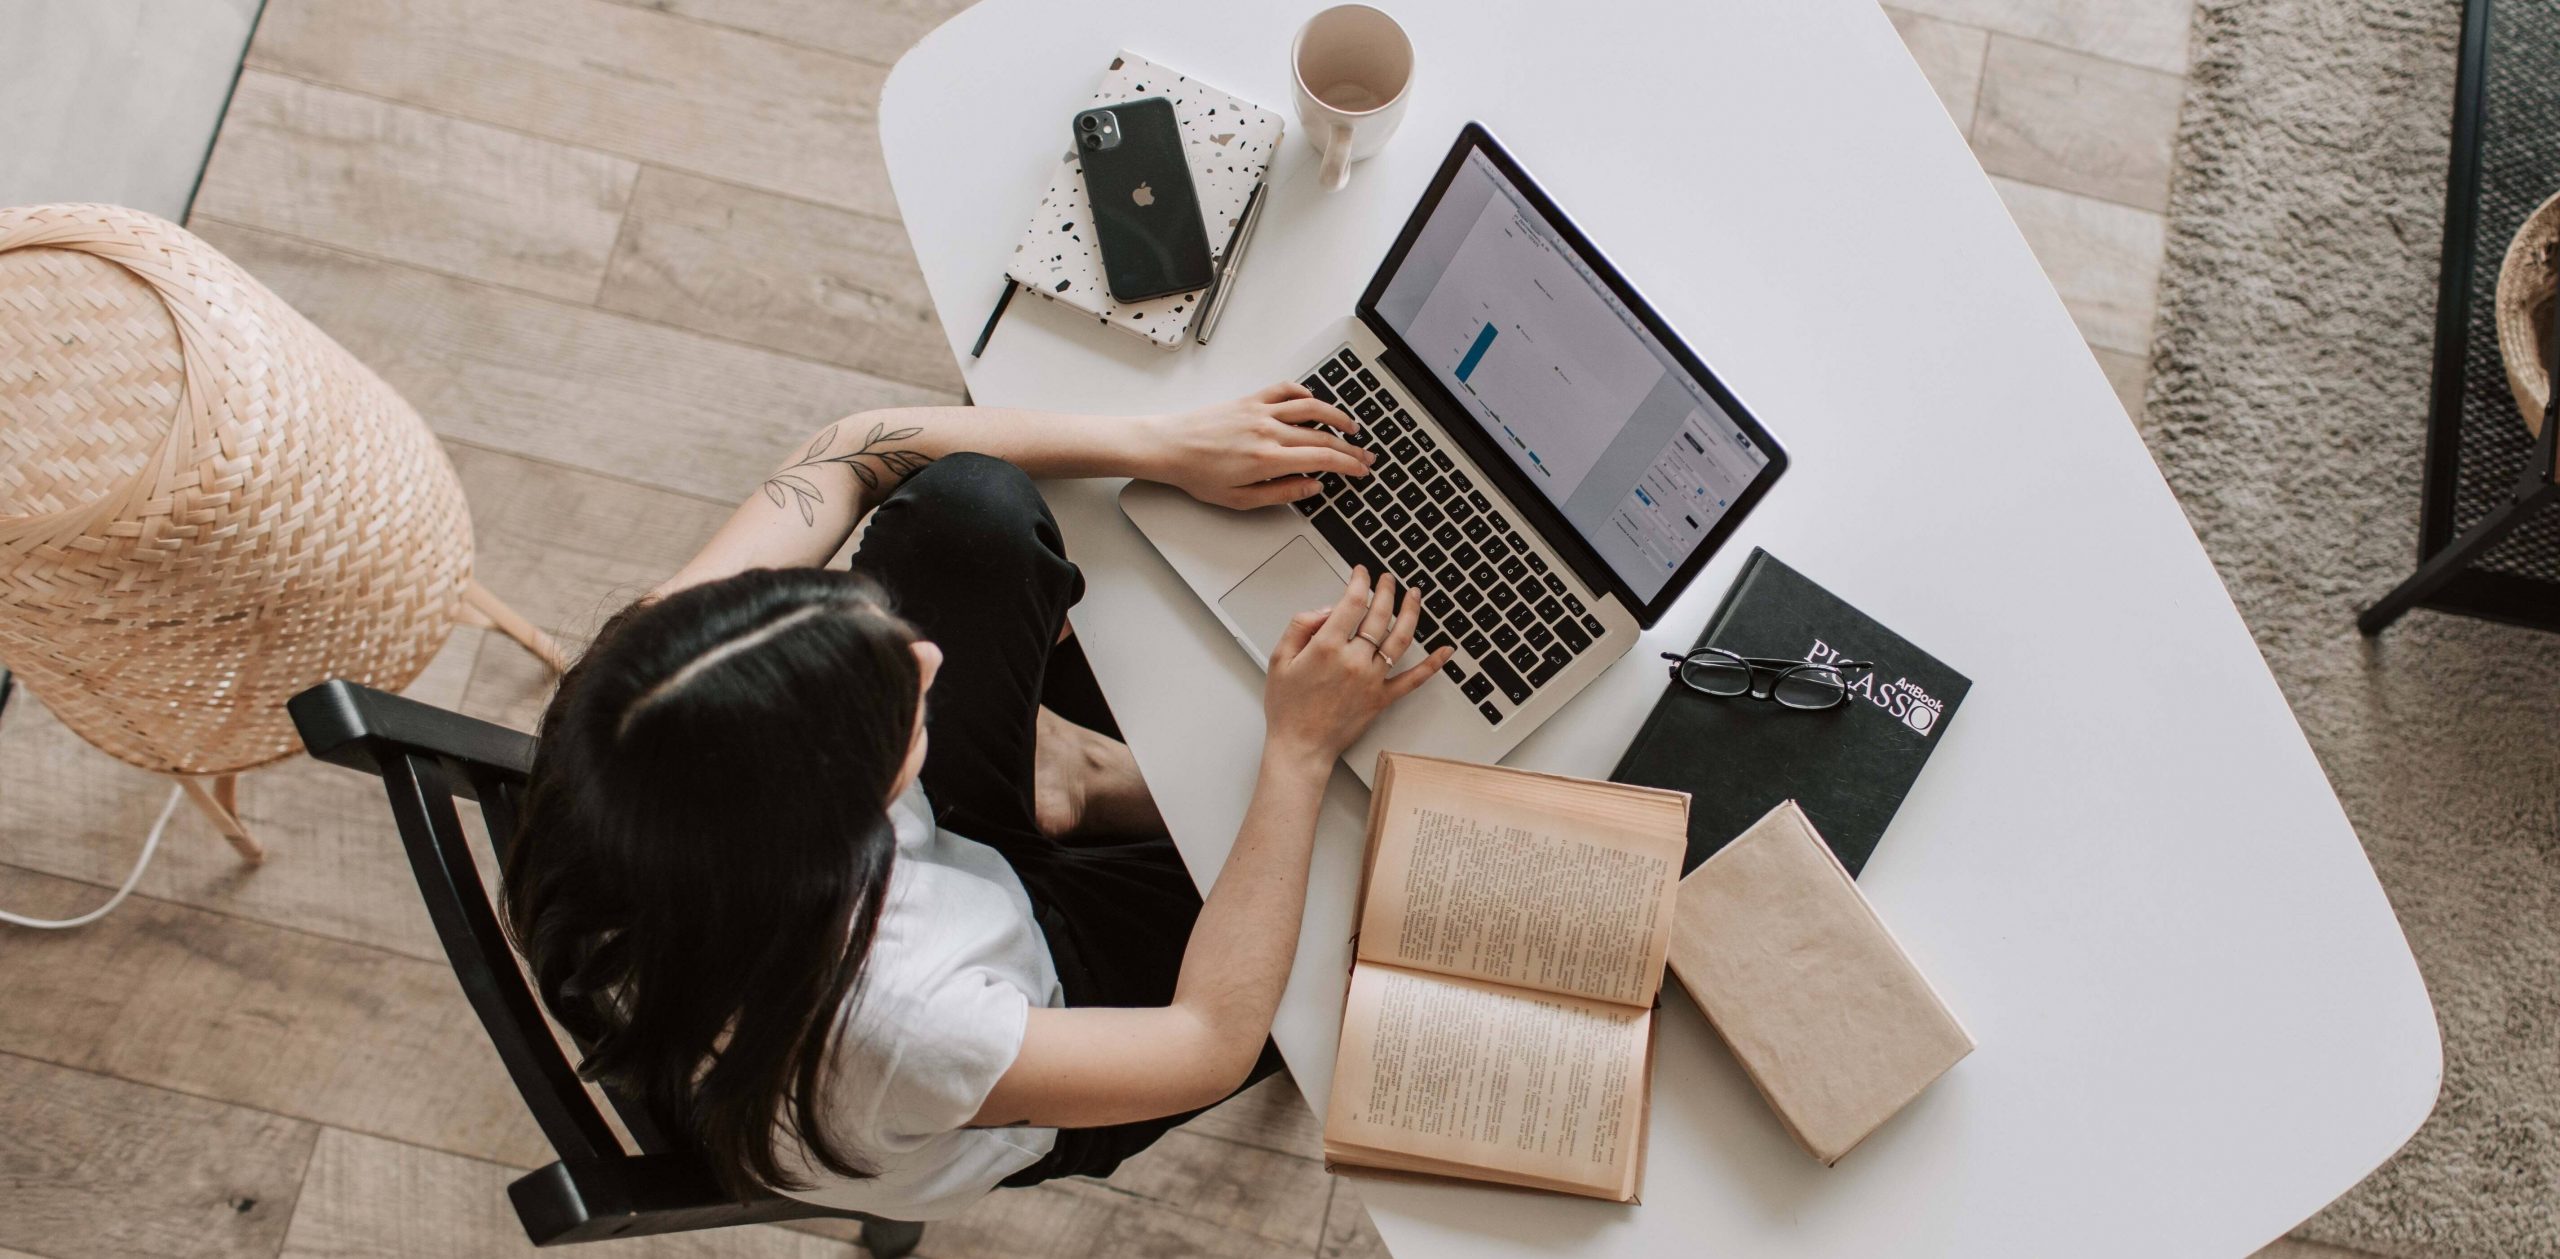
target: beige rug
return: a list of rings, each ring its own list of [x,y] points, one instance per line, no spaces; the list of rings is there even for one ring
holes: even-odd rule
[[[2372,644],[2356,635],[2352,616],[2412,568],[2459,4],[2337,0],[2206,0],[2198,16],[2144,433],[2278,676],[2390,893],[2435,999],[2446,1045],[2446,1081],[2436,1113],[2399,1156],[2301,1230],[2305,1237],[2393,1256],[2560,1257],[2560,637],[2418,611]]]

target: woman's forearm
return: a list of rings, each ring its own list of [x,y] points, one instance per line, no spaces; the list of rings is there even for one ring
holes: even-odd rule
[[[1335,756],[1328,751],[1267,744],[1245,821],[1192,930],[1177,983],[1174,1006],[1192,1014],[1207,1029],[1212,1058],[1205,1066],[1230,1089],[1254,1063],[1278,1008],[1294,960],[1305,903],[1315,824]]]
[[[823,565],[841,546],[863,514],[913,474],[948,454],[974,452],[1003,458],[1036,477],[1135,476],[1148,474],[1146,419],[984,407],[916,407],[861,412],[824,427],[796,447],[726,521],[700,553],[653,593],[658,595],[753,568]]]
[[[988,407],[895,408],[860,413],[826,427],[794,447],[697,556],[652,596],[753,568],[823,565],[843,544],[864,512],[936,459],[965,450],[1005,459],[1036,478],[1129,476],[1173,483],[1199,499],[1237,509],[1285,503],[1317,492],[1317,473],[1364,477],[1374,456],[1347,441],[1358,422],[1295,384],[1280,384],[1253,395],[1178,415],[1089,415]]]

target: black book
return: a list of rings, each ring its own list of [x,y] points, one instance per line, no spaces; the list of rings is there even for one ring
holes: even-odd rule
[[[1860,872],[1971,687],[1968,679],[1761,549],[1756,548],[1697,643],[1756,658],[1873,661],[1872,672],[1848,672],[1848,702],[1826,710],[1791,710],[1773,702],[1701,694],[1674,678],[1612,774],[1615,781],[1689,791],[1692,796],[1684,871],[1694,868],[1780,803],[1795,799],[1853,877]]]

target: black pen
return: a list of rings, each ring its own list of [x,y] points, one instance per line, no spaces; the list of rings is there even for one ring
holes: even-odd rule
[[[970,357],[974,359],[981,356],[999,321],[1005,312],[1018,287],[1017,282],[1008,276],[1001,294],[970,351]]]

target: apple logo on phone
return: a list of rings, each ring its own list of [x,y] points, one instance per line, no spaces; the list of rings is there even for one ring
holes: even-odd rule
[[[1150,206],[1154,203],[1155,197],[1148,183],[1142,182],[1132,192],[1133,201],[1140,207]]]

